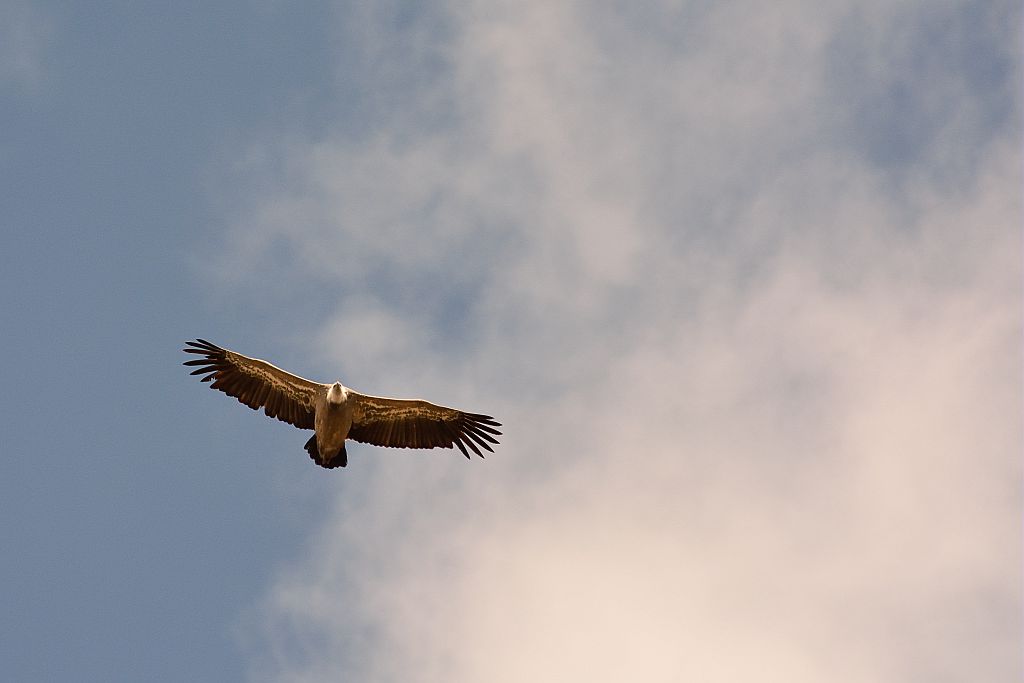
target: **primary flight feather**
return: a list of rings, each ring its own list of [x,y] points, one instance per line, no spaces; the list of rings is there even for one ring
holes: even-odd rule
[[[378,446],[421,449],[457,447],[469,459],[469,450],[483,458],[480,448],[493,452],[490,444],[497,444],[500,424],[490,416],[465,412],[420,400],[387,398],[365,395],[343,386],[340,382],[325,384],[310,381],[287,372],[265,361],[248,357],[220,347],[202,339],[186,342],[184,352],[201,356],[184,362],[185,366],[196,366],[191,375],[202,375],[201,380],[255,410],[263,408],[266,415],[289,423],[301,429],[313,429],[315,434],[305,443],[305,448],[315,463],[325,468],[345,467],[347,463],[346,438]]]

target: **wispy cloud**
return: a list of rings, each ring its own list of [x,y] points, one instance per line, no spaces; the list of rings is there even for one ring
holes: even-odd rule
[[[30,88],[37,87],[45,75],[44,57],[53,31],[52,22],[47,14],[36,7],[33,3],[16,0],[6,0],[0,4],[0,84],[7,83]]]
[[[484,464],[433,455],[354,456],[361,492],[337,499],[336,511],[246,620],[257,680],[323,680],[344,673],[361,680],[830,680],[1015,679],[1020,675],[1019,504],[1021,426],[1019,168],[1014,53],[1019,10],[1008,2],[982,14],[882,3],[853,6],[664,3],[630,8],[542,2],[461,4],[442,15],[356,17],[374,37],[366,85],[416,84],[370,130],[270,149],[273,192],[250,198],[228,256],[235,273],[322,284],[333,313],[307,349],[345,371],[356,388],[385,372],[394,392],[414,391],[494,413],[507,424],[506,444]],[[407,45],[423,34],[446,38],[444,51]],[[895,96],[908,105],[884,117]]]

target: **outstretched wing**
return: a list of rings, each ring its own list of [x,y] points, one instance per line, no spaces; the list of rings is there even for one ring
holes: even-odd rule
[[[212,382],[211,387],[238,399],[242,403],[255,410],[264,408],[265,414],[304,429],[314,429],[314,406],[319,384],[291,374],[265,361],[251,358],[222,348],[202,339],[186,343],[185,353],[197,354],[203,357],[183,362],[187,366],[199,366],[189,374],[202,375],[201,382]]]
[[[479,456],[483,457],[479,447],[494,452],[489,444],[498,444],[496,437],[502,434],[495,428],[502,426],[490,416],[468,413],[419,400],[397,399],[369,396],[349,390],[348,400],[353,402],[353,422],[347,438],[378,446],[408,448],[451,448],[454,444],[469,459],[467,447]]]

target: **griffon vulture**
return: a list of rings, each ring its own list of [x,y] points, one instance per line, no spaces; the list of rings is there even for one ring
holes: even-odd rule
[[[483,458],[480,448],[493,452],[490,444],[497,444],[500,424],[488,415],[468,413],[419,400],[385,398],[361,394],[338,383],[322,384],[293,375],[265,361],[248,357],[220,347],[201,339],[187,342],[184,352],[202,356],[182,363],[187,366],[198,366],[189,374],[202,375],[201,380],[255,410],[263,408],[266,415],[315,432],[304,446],[314,462],[324,468],[346,467],[347,463],[345,440],[350,439],[379,446],[405,448],[450,448],[454,445],[469,459],[467,448]]]

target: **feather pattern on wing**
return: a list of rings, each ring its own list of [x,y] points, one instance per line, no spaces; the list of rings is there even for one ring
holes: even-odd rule
[[[314,409],[316,396],[322,385],[289,373],[265,361],[248,357],[217,346],[202,339],[186,342],[185,353],[197,354],[203,357],[183,362],[187,366],[198,366],[189,374],[202,375],[201,382],[212,382],[211,387],[238,399],[242,403],[255,410],[264,407],[265,414],[304,429],[314,429]]]
[[[347,438],[379,446],[422,449],[439,447],[448,448],[455,446],[469,459],[467,448],[482,458],[481,448],[493,453],[490,445],[499,443],[495,437],[502,434],[495,428],[502,426],[490,416],[468,413],[419,400],[398,399],[369,396],[350,391],[349,400],[354,401],[353,422]]]

